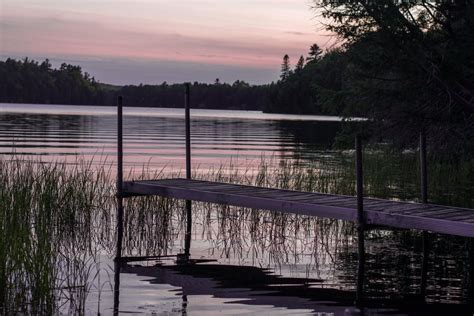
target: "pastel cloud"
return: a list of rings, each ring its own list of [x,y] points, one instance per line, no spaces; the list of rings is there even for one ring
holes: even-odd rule
[[[317,32],[318,24],[313,18],[308,0],[228,0],[224,1],[196,0],[175,1],[155,0],[114,1],[109,0],[4,0],[1,9],[1,55],[92,57],[116,59],[127,58],[176,63],[182,62],[202,64],[236,66],[258,69],[278,69],[283,54],[287,53],[295,59],[300,55],[306,53],[310,45],[315,42],[323,44],[327,41],[327,35],[322,32]]]

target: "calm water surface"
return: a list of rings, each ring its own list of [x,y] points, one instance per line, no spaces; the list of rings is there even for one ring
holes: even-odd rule
[[[248,237],[252,221],[240,220],[240,230],[223,233],[221,219],[206,211],[206,205],[199,205],[208,218],[195,218],[191,253],[194,259],[203,261],[190,269],[176,265],[173,260],[167,259],[127,266],[121,274],[120,311],[124,313],[141,313],[159,315],[240,315],[257,314],[280,315],[291,314],[344,315],[345,308],[351,305],[356,266],[356,247],[351,234],[353,227],[345,223],[332,223],[318,233],[290,236],[292,232],[284,232],[281,247],[265,243],[265,236],[275,231],[263,221],[258,230],[262,243]],[[273,166],[277,168],[284,161],[296,161],[302,165],[316,165],[321,169],[338,163],[336,151],[330,148],[340,127],[340,119],[336,117],[281,115],[270,115],[259,112],[192,110],[192,155],[194,169],[203,172],[224,165],[250,172],[257,169],[263,157],[271,157]],[[0,153],[4,158],[19,155],[24,159],[40,159],[44,161],[65,161],[74,164],[78,158],[89,160],[95,164],[114,163],[116,151],[116,123],[115,108],[107,107],[0,104]],[[184,169],[184,109],[125,108],[124,125],[125,166],[129,170],[139,170],[146,164],[150,169],[176,173]],[[420,266],[420,240],[405,232],[376,231],[368,237],[368,273],[371,293],[393,293],[402,288],[409,294],[416,293]],[[465,278],[466,268],[458,266],[466,262],[467,254],[460,251],[450,255],[446,252],[435,258],[430,273],[429,301],[440,303],[462,303],[466,300]],[[112,262],[108,256],[100,258],[100,282],[91,288],[87,302],[87,313],[111,314],[113,305],[111,286]],[[432,309],[406,308],[389,306],[369,309],[369,315],[421,315],[442,314],[453,307]],[[165,254],[175,254],[183,251],[183,234],[177,233]],[[317,231],[323,224],[316,221],[304,221],[308,230]],[[140,241],[129,241],[136,246]],[[458,257],[466,259],[459,263]]]
[[[260,112],[242,111],[192,110],[192,155],[194,168],[205,169],[233,161],[240,165],[250,165],[257,164],[262,156],[273,157],[278,160],[291,159],[309,160],[332,154],[327,150],[339,128],[339,117],[329,117],[264,114]],[[65,159],[73,163],[78,155],[90,159],[101,157],[113,162],[116,154],[116,121],[115,108],[111,107],[0,104],[0,153],[5,155],[18,154],[29,156],[40,156],[44,160]],[[153,168],[162,168],[167,165],[167,171],[184,168],[184,109],[124,108],[124,143],[125,163],[127,167],[148,165]],[[301,145],[312,144],[311,148]]]

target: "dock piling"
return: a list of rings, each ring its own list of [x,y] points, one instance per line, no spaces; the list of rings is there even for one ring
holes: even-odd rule
[[[357,221],[358,243],[358,269],[357,280],[356,299],[356,303],[360,308],[363,300],[363,291],[365,268],[365,242],[364,223],[365,223],[363,207],[363,182],[362,149],[361,137],[358,133],[355,140],[356,154],[356,181],[357,203]]]
[[[122,250],[123,228],[123,99],[120,95],[117,100],[117,175],[116,184],[117,212],[116,216],[117,222],[117,232],[116,251],[116,255],[115,259],[119,261],[122,256]]]
[[[468,241],[468,250],[469,270],[469,278],[468,297],[468,303],[474,306],[474,238],[469,238]]]
[[[469,238],[468,243],[468,249],[469,271],[469,286],[467,291],[468,303],[474,306],[474,238]]]
[[[420,179],[421,201],[424,205],[428,203],[428,192],[427,169],[427,157],[426,140],[426,136],[425,132],[421,132],[420,135],[419,145],[420,163]],[[429,253],[430,242],[429,241],[430,237],[428,231],[423,231],[422,236],[422,246],[423,256],[421,276],[420,289],[420,295],[422,299],[426,298],[427,279],[428,275]]]
[[[116,219],[117,223],[116,229],[117,229],[116,252],[114,263],[114,302],[113,315],[119,315],[119,304],[120,282],[120,261],[122,257],[123,222],[123,99],[121,95],[117,99],[117,169],[116,188],[117,210]]]
[[[190,110],[190,84],[186,82],[185,87],[185,131],[186,153],[186,179],[192,179],[191,168],[191,141]],[[191,200],[186,200],[186,216],[187,220],[186,223],[185,246],[185,254],[186,258],[189,258],[190,254],[191,239],[192,223],[192,204]]]

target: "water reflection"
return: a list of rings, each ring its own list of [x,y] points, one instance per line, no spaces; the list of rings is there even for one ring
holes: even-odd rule
[[[249,161],[257,161],[263,156],[273,156],[282,160],[298,158],[313,160],[328,153],[323,153],[339,128],[340,122],[308,121],[287,121],[263,119],[267,116],[257,112],[205,111],[207,115],[203,116],[198,110],[192,120],[193,165],[206,169],[227,162],[231,159],[248,164]],[[22,106],[28,108],[28,105],[18,105],[18,113],[10,112],[0,113],[0,154],[5,155],[15,153],[24,155],[41,156],[47,160],[66,159],[73,162],[75,156],[80,155],[86,159],[102,155],[107,156],[112,162],[115,158],[116,118],[113,111],[109,114],[102,113],[102,109],[89,108],[89,112],[73,113],[82,107],[70,106],[70,114],[40,114],[36,112],[21,111]],[[174,115],[169,115],[170,109],[156,109],[151,117],[145,113],[124,116],[124,139],[125,163],[128,167],[146,164],[157,169],[165,167],[174,169],[184,166],[184,119],[180,109],[173,110]],[[303,143],[312,145],[303,149]]]
[[[352,224],[339,221],[223,206],[213,206],[203,203],[193,203],[193,242],[191,248],[191,267],[181,264],[172,268],[181,273],[218,279],[223,293],[229,288],[239,288],[246,284],[254,290],[273,291],[273,280],[278,280],[289,296],[289,283],[295,296],[313,298],[321,294],[315,289],[332,289],[347,294],[348,301],[342,300],[341,305],[352,303],[356,272],[357,248]],[[421,235],[417,232],[376,230],[367,235],[367,280],[366,293],[368,297],[384,304],[395,302],[417,305],[422,300],[418,297],[421,271]],[[433,241],[433,250],[431,254],[427,299],[429,303],[467,302],[469,295],[465,276],[469,275],[468,254],[464,239],[435,235]],[[130,208],[130,220],[126,222],[128,232],[141,232],[129,237],[128,247],[124,250],[128,255],[177,254],[183,252],[184,228],[179,227],[184,215],[178,210],[184,208],[183,204],[178,203],[156,211],[156,218],[166,218],[172,222],[155,226],[141,226],[132,218],[140,218],[140,209],[149,212],[147,208]],[[216,260],[215,264],[202,265],[197,259]],[[152,244],[144,243],[150,239],[146,236],[161,236]],[[246,280],[247,275],[258,283],[265,279],[264,285],[254,285],[251,280]],[[155,262],[160,268],[169,269],[167,265],[160,260]],[[151,268],[139,268],[148,273],[159,273]],[[194,293],[191,288],[189,293],[183,290],[186,295],[205,295]],[[163,235],[162,227],[168,227],[168,236]],[[210,275],[217,270],[222,274],[218,276]],[[226,291],[232,297],[234,291]],[[306,296],[306,292],[314,294]],[[151,222],[156,222],[150,217]]]
[[[148,306],[156,312],[186,315],[188,313],[195,313],[229,315],[245,313],[269,313],[277,315],[299,314],[304,315],[348,315],[347,310],[353,307],[353,292],[342,290],[317,286],[322,280],[285,277],[274,274],[271,270],[254,267],[226,265],[209,263],[204,260],[196,260],[185,265],[177,265],[170,261],[158,261],[153,266],[124,264],[121,270],[123,274],[131,274],[151,284],[169,284],[177,289],[169,293],[181,298],[181,308],[172,310],[162,309],[150,302]],[[415,300],[385,300],[373,301],[364,308],[364,315],[445,315],[449,312],[455,315],[471,315],[471,310],[468,306],[439,304],[433,305],[427,305]]]

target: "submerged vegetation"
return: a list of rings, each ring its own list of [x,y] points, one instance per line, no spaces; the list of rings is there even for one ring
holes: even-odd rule
[[[85,313],[90,291],[98,293],[99,301],[95,306],[100,310],[100,292],[111,290],[111,279],[100,278],[109,267],[114,251],[115,214],[114,183],[111,166],[104,161],[99,168],[80,160],[74,164],[23,161],[17,156],[7,160],[0,160],[0,307],[3,314],[24,313],[51,314],[66,310],[78,313]],[[209,257],[228,259],[235,263],[276,269],[279,274],[292,273],[304,278],[321,278],[328,284],[338,283],[347,288],[352,288],[355,265],[354,228],[352,224],[340,221],[201,203],[194,203],[194,238],[209,244]],[[249,168],[246,173],[232,164],[202,173],[197,170],[194,177],[209,180],[310,191],[344,194],[353,194],[353,156],[341,153],[341,165],[329,165],[322,161],[315,165],[305,166],[296,161],[279,162],[274,159],[262,159],[257,168]],[[175,254],[182,250],[184,209],[182,201],[152,197],[137,197],[126,200],[124,254],[141,256]],[[390,290],[378,288],[382,276],[375,273],[369,275],[369,292],[376,296],[399,295],[416,292],[419,259],[420,239],[416,231],[371,231],[368,241],[370,246],[368,265],[386,272],[383,278],[394,285]],[[368,195],[388,198],[417,199],[416,157],[409,153],[400,153],[395,161],[386,158],[394,153],[372,151],[366,153],[366,185]],[[437,236],[435,246],[436,270],[433,266],[431,282],[444,281],[444,288],[433,287],[431,301],[444,300],[448,288],[458,289],[455,295],[450,292],[450,300],[461,301],[465,298],[466,284],[461,276],[466,273],[467,265],[445,266],[452,256],[467,257],[464,240],[460,238]],[[472,186],[464,186],[469,192],[459,193],[452,183],[472,180],[472,176],[466,180],[466,170],[474,170],[470,164],[439,168],[437,164],[430,164],[430,193],[433,201],[469,207],[474,207]],[[165,174],[145,169],[137,177],[160,178]],[[411,265],[393,265],[390,260],[395,260],[393,249],[400,253],[397,260],[407,260]]]

